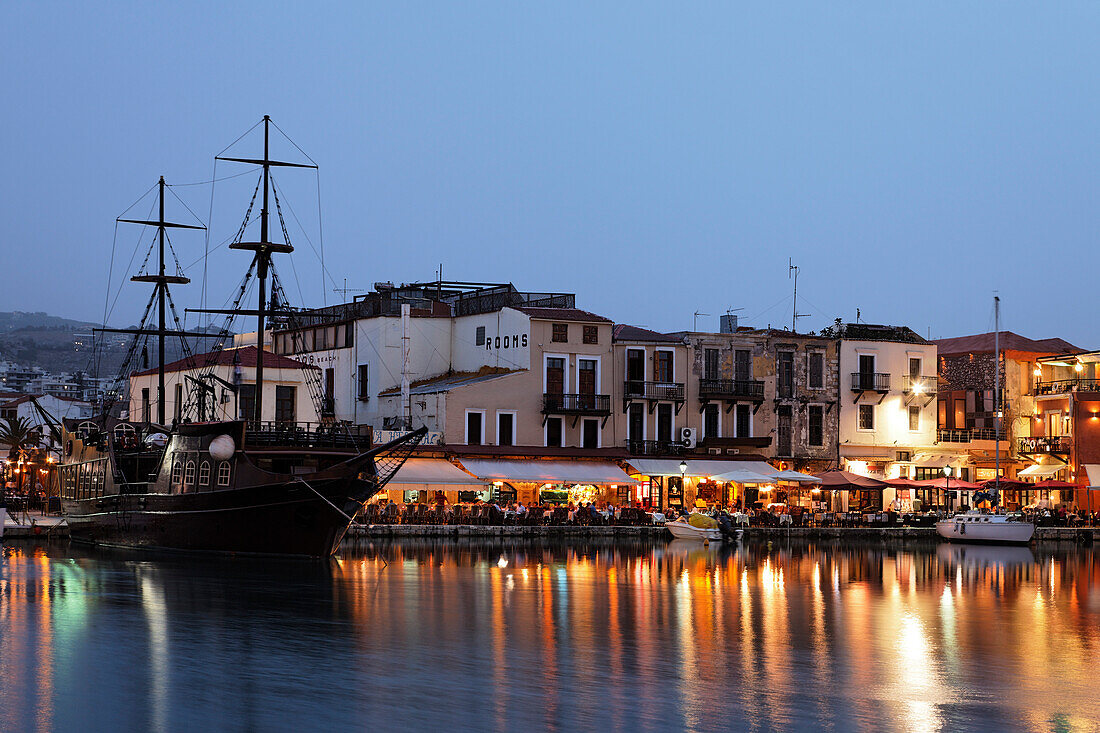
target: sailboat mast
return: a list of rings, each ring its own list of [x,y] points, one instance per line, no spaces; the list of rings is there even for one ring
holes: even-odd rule
[[[999,345],[999,296],[995,296],[994,300],[995,310],[995,368],[994,391],[994,421],[995,443],[995,486],[998,499],[1000,495],[1000,456],[999,445],[1000,441],[1001,419],[1000,381],[1001,371],[1001,359]]]
[[[166,416],[165,405],[166,392],[165,377],[165,339],[166,293],[165,270],[165,202],[164,194],[165,182],[161,175],[158,183],[159,201],[158,234],[159,253],[157,290],[158,294],[158,382],[157,421],[158,425],[164,425]]]
[[[269,174],[270,170],[269,139],[270,116],[264,115],[263,191],[261,217],[260,247],[257,252],[258,299],[257,314],[257,358],[255,378],[255,395],[253,420],[258,424],[262,421],[263,393],[264,351],[268,268],[270,253],[266,246],[269,242],[268,236],[269,204]]]

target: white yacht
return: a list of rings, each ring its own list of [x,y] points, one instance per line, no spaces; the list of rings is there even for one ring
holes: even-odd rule
[[[949,541],[960,542],[1008,544],[1027,544],[1031,539],[1034,532],[1034,525],[1018,517],[987,513],[973,510],[937,522],[937,533]]]

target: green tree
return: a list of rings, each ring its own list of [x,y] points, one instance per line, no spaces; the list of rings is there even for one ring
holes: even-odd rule
[[[37,448],[40,442],[40,434],[27,418],[16,416],[0,420],[0,444],[5,444],[9,446],[8,458],[16,457],[31,449]]]

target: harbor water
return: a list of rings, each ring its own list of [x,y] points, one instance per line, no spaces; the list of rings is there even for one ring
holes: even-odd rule
[[[1082,731],[1100,728],[1100,574],[1092,548],[838,545],[776,542],[733,548],[674,542],[552,544],[505,541],[405,540],[347,545],[335,561],[320,563],[103,552],[60,543],[12,543],[5,547],[0,582],[0,731],[43,731],[572,730]]]

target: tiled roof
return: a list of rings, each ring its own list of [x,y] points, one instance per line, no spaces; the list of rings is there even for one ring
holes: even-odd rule
[[[931,343],[907,326],[898,326],[858,323],[844,323],[828,327],[822,330],[822,334],[831,337],[836,337],[846,340],[874,341],[902,343],[927,344]]]
[[[638,341],[672,343],[681,343],[683,339],[681,336],[665,334],[639,327],[623,324],[617,324],[613,326],[612,335],[613,341]]]
[[[410,387],[410,395],[434,394],[449,391],[456,388],[467,386],[515,374],[525,370],[506,370],[490,368],[484,368],[477,372],[461,372],[438,376],[413,383]],[[380,397],[400,394],[400,387],[395,387],[379,392]]]
[[[1024,337],[1010,331],[1001,331],[999,347],[1003,350],[1042,354],[1058,354],[1081,353],[1083,350],[1060,338],[1052,338],[1035,340]],[[994,353],[995,333],[988,333],[934,340],[940,356],[974,353]]]
[[[529,307],[518,306],[514,309],[533,317],[546,320],[588,322],[611,323],[611,320],[584,310],[573,308]]]
[[[236,349],[228,349],[196,355],[165,364],[166,372],[174,372],[205,368],[211,366],[228,366],[255,367],[257,363],[257,349],[254,345]],[[264,361],[265,368],[280,369],[317,369],[317,367],[280,355],[265,350]],[[158,373],[158,368],[153,368],[131,373],[132,377],[149,375]]]

